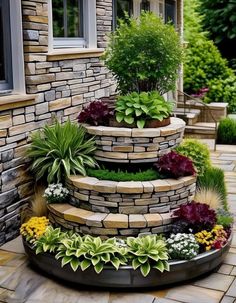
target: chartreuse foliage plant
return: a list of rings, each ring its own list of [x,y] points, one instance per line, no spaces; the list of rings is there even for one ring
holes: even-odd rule
[[[182,58],[182,49],[179,36],[172,25],[168,24],[164,24],[163,20],[159,18],[153,13],[144,13],[144,11],[138,19],[132,18],[127,22],[120,22],[119,27],[111,34],[109,44],[104,57],[106,66],[113,72],[118,83],[118,88],[123,95],[132,92],[139,92],[158,91],[161,95],[171,90],[175,87],[175,82],[177,78],[179,68]]]
[[[210,152],[207,145],[200,142],[200,141],[193,139],[185,139],[175,150],[180,154],[185,156],[191,159],[196,169],[198,177],[204,175],[205,171],[211,166],[210,157]]]
[[[171,113],[173,108],[173,104],[171,102],[167,102],[156,90],[151,92],[143,92],[141,93],[133,92],[127,95],[119,96],[115,106],[115,110],[116,120],[120,122],[124,121],[129,124],[133,124],[133,123],[137,124],[138,128],[143,128],[147,120],[151,120],[153,119],[161,121],[165,118],[169,117]]]
[[[135,238],[131,237],[127,238],[127,244],[130,249],[129,254],[132,260],[132,266],[134,270],[140,268],[142,275],[146,277],[149,273],[152,267],[162,272],[169,269],[169,265],[167,261],[169,257],[168,256],[168,250],[166,244],[164,240],[154,235],[146,235],[148,236]]]
[[[217,210],[217,223],[218,225],[222,225],[223,227],[227,229],[227,228],[231,228],[232,224],[233,224],[234,220],[233,214],[228,211],[221,208],[220,208],[218,209]]]
[[[86,167],[95,167],[96,163],[92,156],[92,155],[95,150],[95,142],[93,138],[88,138],[85,130],[83,127],[73,123],[68,119],[64,124],[60,124],[57,120],[53,126],[45,125],[43,129],[33,134],[31,144],[27,151],[27,156],[31,158],[32,162],[31,169],[35,175],[37,180],[44,178],[47,178],[48,183],[63,183],[68,176],[72,174],[79,174],[86,175]]]

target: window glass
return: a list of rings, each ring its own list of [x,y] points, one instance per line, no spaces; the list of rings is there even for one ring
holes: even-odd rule
[[[141,5],[140,3],[141,7],[140,6],[142,12],[142,10],[146,11],[150,11],[150,4],[148,0],[142,0]]]
[[[175,25],[176,23],[176,14],[175,16],[176,10],[176,4],[174,0],[166,0],[165,3],[165,22],[170,22]]]
[[[118,19],[122,19],[125,20],[127,15],[130,16],[132,15],[133,3],[133,1],[127,0],[113,0],[113,28],[115,29],[117,25]]]
[[[83,37],[83,0],[52,0],[53,22],[53,36],[59,38],[66,37],[70,38]]]
[[[2,22],[3,24],[2,15],[2,9],[0,5],[0,81],[3,80],[5,80],[5,71],[4,56],[4,52],[3,35],[3,26]]]

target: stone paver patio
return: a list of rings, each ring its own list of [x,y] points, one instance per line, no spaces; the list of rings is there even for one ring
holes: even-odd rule
[[[59,281],[55,281],[43,275],[32,270],[29,265],[22,246],[20,237],[6,244],[0,248],[0,302],[17,303],[87,303],[168,303],[182,302],[185,303],[231,303],[236,302],[236,225],[234,225],[234,233],[235,233],[230,251],[222,266],[210,275],[191,281],[188,283],[158,290],[142,290],[134,292],[119,292],[104,290],[100,290],[78,286],[66,285]],[[228,198],[230,209],[236,215],[236,146],[226,146],[218,145],[216,151],[211,153],[213,164],[224,169],[225,173],[228,191]]]

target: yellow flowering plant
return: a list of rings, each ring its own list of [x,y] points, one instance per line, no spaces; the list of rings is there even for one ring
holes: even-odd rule
[[[215,225],[211,231],[203,230],[195,234],[195,236],[196,240],[205,251],[208,251],[212,249],[219,249],[223,247],[226,244],[228,236],[222,225]]]
[[[21,234],[28,242],[33,243],[37,240],[45,233],[46,229],[49,225],[49,220],[44,216],[42,217],[32,217],[25,223],[21,225],[20,232]]]

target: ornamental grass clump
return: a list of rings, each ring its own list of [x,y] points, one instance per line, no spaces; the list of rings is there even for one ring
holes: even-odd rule
[[[216,219],[216,214],[215,210],[211,209],[210,209],[209,205],[202,203],[197,203],[193,201],[192,202],[184,205],[181,205],[175,212],[174,210],[174,215],[177,216],[176,220],[178,223],[178,220],[182,220],[188,223],[188,228],[192,228],[193,232],[197,232],[205,229],[207,230],[211,230],[214,226],[216,223],[217,217]]]
[[[169,238],[166,241],[168,249],[168,253],[169,253],[172,259],[190,260],[191,259],[197,256],[199,252],[199,246],[193,234],[178,233],[176,234],[171,234]]]
[[[163,20],[152,13],[145,13],[143,12],[139,18],[130,18],[128,22],[121,21],[117,30],[111,34],[109,43],[104,57],[106,66],[113,72],[118,83],[118,88],[122,95],[133,92],[141,93],[140,92],[158,91],[160,95],[174,89],[176,80],[178,76],[178,71],[182,58],[182,49],[179,36],[172,25],[163,23]]]
[[[168,250],[166,244],[164,240],[155,235],[147,235],[149,236],[135,238],[131,237],[127,238],[127,243],[129,250],[130,257],[132,261],[132,266],[135,271],[138,267],[145,278],[149,273],[152,268],[156,269],[162,272],[169,269],[169,265],[167,261],[169,257],[168,256]]]
[[[96,167],[96,162],[93,158],[93,152],[96,150],[94,138],[88,138],[85,130],[82,126],[78,126],[69,120],[67,120],[64,124],[60,124],[57,120],[53,126],[45,125],[43,129],[33,134],[30,146],[27,151],[27,155],[31,160],[31,169],[37,180],[45,178],[47,179],[48,183],[64,183],[67,177],[78,174],[86,175],[86,167]]]
[[[173,151],[169,152],[171,153],[166,154],[159,159],[159,160],[154,166],[159,172],[160,173],[168,177],[173,178],[177,178],[185,176],[190,176],[195,174],[195,170],[192,162],[188,157],[180,155],[177,153]]]
[[[58,183],[56,184],[49,184],[49,185],[46,189],[44,193],[43,197],[45,197],[48,203],[61,203],[65,201],[68,196],[69,192],[67,188],[63,187],[62,183]]]
[[[44,216],[42,217],[32,217],[25,223],[21,225],[20,231],[21,235],[25,238],[27,242],[32,243],[33,243],[42,236],[45,232],[49,224],[49,220],[45,217]]]

